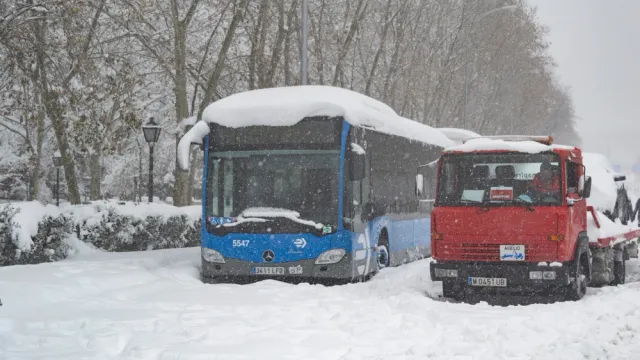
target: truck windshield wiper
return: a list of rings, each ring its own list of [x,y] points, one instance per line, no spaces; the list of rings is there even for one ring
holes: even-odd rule
[[[525,206],[528,210],[532,212],[536,210],[535,209],[532,205],[532,203],[518,197],[519,198],[514,198],[512,201],[516,203],[526,204],[525,205]]]

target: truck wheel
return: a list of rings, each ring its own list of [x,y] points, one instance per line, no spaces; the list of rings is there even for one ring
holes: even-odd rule
[[[614,264],[613,270],[614,274],[614,280],[612,281],[612,285],[621,285],[625,283],[626,279],[626,262],[624,261],[615,261]]]
[[[572,301],[579,301],[585,296],[587,288],[587,279],[585,274],[586,270],[583,265],[581,260],[579,261],[573,278],[570,284],[566,288],[566,294],[565,299]]]

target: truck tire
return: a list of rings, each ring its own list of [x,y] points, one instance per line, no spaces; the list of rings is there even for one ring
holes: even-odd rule
[[[582,261],[578,261],[576,265],[576,269],[571,282],[564,288],[565,292],[564,296],[566,300],[573,301],[579,301],[585,296],[587,288],[587,279],[585,266]]]
[[[616,261],[615,260],[613,269],[614,279],[611,285],[620,285],[625,284],[626,278],[626,262],[624,261]]]

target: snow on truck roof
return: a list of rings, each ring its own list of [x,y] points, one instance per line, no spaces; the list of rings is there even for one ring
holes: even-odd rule
[[[181,168],[187,169],[190,143],[201,143],[203,138],[209,133],[208,123],[215,123],[223,126],[235,128],[260,125],[269,126],[289,126],[294,125],[306,117],[319,116],[342,116],[350,125],[369,127],[379,132],[406,137],[410,139],[446,148],[455,144],[452,140],[433,127],[399,116],[391,107],[368,96],[343,88],[318,85],[305,85],[259,89],[237,93],[212,103],[205,108],[201,121],[196,123],[181,139],[178,151]]]

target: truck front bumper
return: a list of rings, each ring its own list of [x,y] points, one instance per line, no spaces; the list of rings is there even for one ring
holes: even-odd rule
[[[537,263],[487,263],[453,261],[430,263],[430,273],[432,281],[444,281],[453,291],[460,291],[464,289],[470,289],[474,292],[511,292],[539,290],[561,287],[570,284],[569,263],[564,263],[560,266],[543,266]],[[473,278],[498,279],[489,281],[490,284],[474,283]]]

